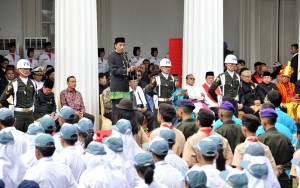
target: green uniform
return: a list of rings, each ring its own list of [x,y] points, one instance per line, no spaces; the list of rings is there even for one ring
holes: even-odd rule
[[[12,82],[8,84],[5,90],[2,94],[0,98],[1,103],[6,100],[12,95],[14,98],[14,93],[13,82],[17,82],[17,87],[18,87],[16,95],[16,99],[15,110],[14,114],[16,119],[15,125],[16,129],[20,130],[21,131],[26,132],[29,125],[29,124],[33,123],[34,119],[33,118],[33,113],[32,109],[28,109],[33,107],[35,91],[35,86],[32,80],[28,79],[26,84],[25,85],[19,77]],[[25,111],[20,111],[20,109],[22,109]],[[19,109],[18,111],[16,110]]]
[[[222,93],[223,98],[224,97],[231,97],[236,99],[237,100],[238,100],[237,98],[240,84],[240,79],[239,77],[235,72],[232,78],[228,71],[227,70],[226,72],[219,74],[212,85],[210,87],[208,91],[208,93],[212,96],[215,101],[218,101],[217,96],[217,95],[215,92],[215,91],[219,85]],[[222,80],[224,80],[224,83],[222,83]],[[225,79],[222,79],[223,78]]]
[[[186,139],[192,135],[198,132],[198,129],[196,125],[196,120],[193,118],[189,118],[185,120],[182,120],[182,122],[179,122],[176,126],[176,128],[180,130],[184,135]]]
[[[283,165],[287,163],[289,163],[293,156],[294,150],[294,149],[290,141],[286,136],[281,133],[277,131],[275,127],[272,127],[267,130],[265,134],[262,134],[258,136],[259,141],[263,143],[269,147],[271,151],[277,165]]]
[[[235,151],[236,146],[241,143],[245,141],[245,138],[242,132],[241,127],[242,126],[236,125],[235,121],[231,120],[227,120],[229,121],[225,121],[222,126],[217,129],[216,128],[216,132],[220,134],[222,136],[228,140],[230,146],[232,151]]]

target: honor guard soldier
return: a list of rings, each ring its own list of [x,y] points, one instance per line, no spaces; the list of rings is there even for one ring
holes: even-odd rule
[[[171,61],[165,58],[160,61],[160,68],[162,72],[152,78],[150,82],[145,88],[146,93],[148,93],[152,92],[154,88],[156,89],[157,97],[156,96],[152,97],[154,98],[155,108],[155,112],[154,116],[156,117],[158,107],[161,103],[165,103],[172,104],[172,95],[175,90],[175,82],[174,78],[170,73],[171,65]],[[156,127],[159,125],[157,121],[156,123]]]
[[[135,56],[131,57],[131,59],[129,61],[130,66],[136,66],[136,64],[142,57],[140,56],[141,52],[141,51],[140,47],[134,47],[133,50],[133,55]]]
[[[108,57],[108,61],[110,73],[111,74],[110,91],[110,98],[112,102],[113,107],[113,113],[114,113],[119,110],[116,106],[120,101],[121,99],[125,98],[130,99],[129,87],[129,83],[127,79],[127,76],[129,76],[135,72],[135,67],[133,66],[129,66],[128,63],[128,58],[125,52],[125,38],[121,37],[115,38],[114,46],[115,50],[115,51],[110,53]],[[117,122],[112,122],[115,123]]]
[[[156,65],[160,66],[160,58],[158,56],[158,49],[156,48],[151,48],[151,56],[152,57],[148,58],[150,62],[150,65],[152,63]]]
[[[51,66],[55,67],[55,56],[52,52],[52,47],[51,42],[47,42],[45,43],[44,44],[44,48],[45,52],[40,55],[39,58],[39,65],[43,66],[45,70],[47,67],[47,65],[51,65]]]
[[[8,84],[5,90],[2,94],[0,98],[1,105],[4,100],[6,100],[11,96],[13,96],[14,114],[16,118],[16,120],[15,127],[19,130],[25,132],[27,131],[27,127],[33,122],[33,106],[34,98],[36,87],[34,82],[30,79],[28,77],[30,74],[30,64],[27,60],[23,59],[22,59],[18,61],[17,65],[17,69],[19,73],[20,76],[16,79]]]
[[[27,56],[28,58],[26,59],[30,62],[32,70],[35,66],[36,67],[40,66],[38,61],[35,59],[34,58],[34,48],[28,48],[27,52]]]
[[[16,43],[14,42],[10,42],[12,43],[8,43],[8,47],[9,53],[4,57],[9,60],[9,65],[14,65],[15,67],[18,61],[19,59],[20,61],[20,56],[16,54],[15,55],[16,47]]]
[[[219,74],[212,85],[210,87],[208,91],[208,92],[214,100],[219,102],[220,104],[221,98],[225,96],[231,97],[238,101],[238,92],[240,84],[240,79],[239,75],[235,73],[235,68],[237,63],[237,59],[236,56],[232,55],[227,55],[225,59],[225,65],[227,69],[224,73]],[[222,93],[222,97],[221,97],[217,97],[217,95],[215,91],[216,90],[218,86],[220,86]]]
[[[105,54],[105,49],[103,48],[98,48],[98,73],[105,73],[109,71],[108,61],[104,58]]]

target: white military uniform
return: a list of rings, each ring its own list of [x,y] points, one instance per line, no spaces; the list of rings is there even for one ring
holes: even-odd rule
[[[39,184],[40,187],[51,187],[70,188],[77,188],[77,183],[73,176],[72,172],[68,166],[55,161],[53,161],[52,157],[43,157],[38,161],[37,165],[32,167],[28,169],[23,179],[26,180],[32,180]]]
[[[20,56],[14,53],[15,57],[13,58],[11,54],[13,53],[10,53],[6,55],[5,58],[9,60],[9,65],[14,65],[16,67],[18,60],[20,60]]]
[[[39,65],[44,67],[44,70],[46,70],[47,65],[51,65],[51,66],[55,67],[55,54],[51,53],[47,53],[45,52],[41,54],[40,54],[38,59],[39,61]],[[49,55],[50,54],[52,55]]]
[[[76,181],[79,182],[80,177],[82,173],[86,170],[86,164],[83,156],[79,153],[77,148],[75,147],[77,146],[67,146],[69,147],[65,147],[61,153],[54,156],[54,160],[66,165],[70,168]]]
[[[27,59],[31,64],[31,69],[35,68],[36,67],[41,66],[37,60],[33,58],[27,58]]]
[[[181,158],[171,150],[169,150],[167,156],[165,157],[165,161],[172,166],[178,170],[183,173],[184,172],[189,169],[188,166],[187,162]]]
[[[108,62],[105,58],[101,59],[102,58],[98,57],[98,73],[104,73],[109,71],[109,67]]]
[[[152,63],[156,65],[160,66],[160,60],[162,60],[158,57],[156,57],[150,56],[152,57],[148,58],[151,64]]]
[[[227,183],[219,176],[220,171],[216,169],[213,165],[204,165],[200,167],[201,166],[195,165],[189,170],[202,171],[204,171],[207,177],[207,181],[206,186],[209,187],[228,187]]]
[[[130,58],[129,63],[130,66],[136,66],[136,63],[143,57],[139,56],[134,56]]]
[[[184,188],[185,186],[185,182],[181,172],[167,163],[163,159],[163,161],[156,162],[155,165],[154,180],[167,186],[167,187],[174,188]]]

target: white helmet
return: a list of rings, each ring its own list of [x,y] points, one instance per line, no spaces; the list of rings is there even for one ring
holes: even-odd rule
[[[169,59],[165,58],[164,58],[162,59],[161,59],[160,63],[160,67],[163,66],[171,66],[171,61]]]
[[[28,60],[24,59],[20,59],[17,63],[17,69],[24,68],[29,68],[30,70],[31,67],[30,62]]]
[[[237,64],[237,60],[236,56],[235,56],[231,54],[230,54],[226,56],[224,63],[226,63]]]

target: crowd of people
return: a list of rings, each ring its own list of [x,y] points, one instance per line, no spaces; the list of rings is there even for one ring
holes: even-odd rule
[[[10,54],[1,60],[0,133],[0,187],[125,187],[162,187],[176,188],[189,187],[193,188],[218,187],[275,187],[292,187],[293,180],[297,182],[300,174],[300,152],[298,143],[300,139],[298,127],[299,84],[297,77],[298,48],[297,44],[291,45],[292,60],[285,65],[275,62],[272,74],[265,63],[259,62],[254,64],[254,73],[245,66],[245,61],[239,60],[232,54],[226,54],[224,62],[225,71],[215,77],[214,71],[208,71],[205,76],[205,83],[196,86],[194,74],[185,75],[185,85],[182,89],[177,75],[170,75],[172,63],[168,58],[159,58],[157,48],[151,48],[151,57],[147,59],[141,58],[141,47],[133,47],[133,57],[129,59],[125,51],[125,37],[115,38],[114,49],[105,60],[105,49],[99,48],[99,91],[104,103],[103,115],[113,123],[109,131],[94,130],[95,114],[86,113],[83,99],[80,92],[76,89],[76,77],[70,76],[66,79],[67,88],[60,92],[59,103],[62,108],[58,111],[54,93],[54,66],[49,59],[54,58],[48,43],[45,44],[45,55],[38,60],[20,59],[14,52],[14,44],[9,44]],[[28,57],[32,56],[33,49],[28,49]]]

